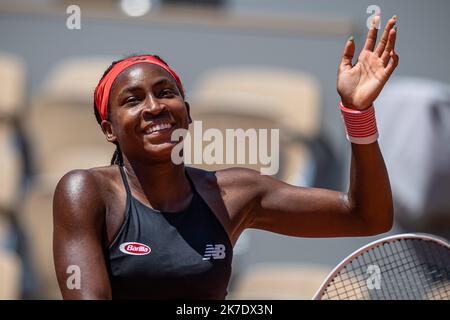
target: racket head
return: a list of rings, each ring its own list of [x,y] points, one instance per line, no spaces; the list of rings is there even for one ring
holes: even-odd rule
[[[405,233],[391,236],[376,240],[352,253],[333,269],[312,299],[319,300],[337,299],[342,300],[348,299],[369,300],[411,300],[450,299],[450,244],[444,239],[429,234],[419,233]]]

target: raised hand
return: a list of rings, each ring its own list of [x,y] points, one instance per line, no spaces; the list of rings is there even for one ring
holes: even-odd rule
[[[379,94],[398,64],[399,58],[394,49],[396,40],[397,31],[395,26],[396,22],[396,16],[392,17],[387,23],[380,41],[375,49],[378,31],[376,27],[379,23],[379,16],[372,18],[372,26],[368,33],[364,47],[361,52],[355,65],[352,65],[352,61],[355,51],[355,46],[353,37],[349,38],[346,43],[341,63],[339,67],[337,81],[337,89],[342,101],[343,105],[348,108],[362,110],[370,107]]]

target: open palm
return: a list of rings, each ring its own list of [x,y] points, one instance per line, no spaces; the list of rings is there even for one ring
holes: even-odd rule
[[[352,61],[355,51],[355,45],[352,37],[347,41],[341,63],[339,67],[337,81],[337,89],[342,101],[343,105],[349,108],[361,110],[370,107],[379,94],[398,64],[399,58],[394,50],[397,32],[394,26],[396,22],[396,17],[391,18],[387,23],[382,36],[375,50],[375,46],[377,37],[377,27],[379,19],[378,16],[373,19],[372,28],[369,30],[365,44],[359,56],[356,64],[352,66]]]

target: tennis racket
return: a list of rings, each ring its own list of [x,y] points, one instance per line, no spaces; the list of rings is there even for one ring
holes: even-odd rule
[[[317,300],[450,300],[450,245],[446,240],[432,235],[414,233],[412,234],[401,234],[379,239],[359,249],[351,254],[333,269],[313,298]]]

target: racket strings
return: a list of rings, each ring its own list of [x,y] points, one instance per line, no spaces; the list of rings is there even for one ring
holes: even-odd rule
[[[442,255],[439,251],[437,246],[429,246],[425,247],[425,243],[421,243],[422,247],[424,247],[425,259],[431,262],[425,265],[426,269],[424,275],[425,275],[427,287],[433,289],[427,291],[428,298],[433,299],[449,299],[450,293],[450,255]],[[442,268],[438,266],[447,266],[447,268]]]
[[[400,299],[404,300],[427,299],[450,299],[450,251],[446,248],[433,242],[414,239],[399,239],[395,241],[382,243],[376,247],[369,250],[352,259],[346,266],[339,271],[323,293],[322,299],[369,299],[373,300]]]
[[[429,251],[427,251],[434,260],[432,261],[439,261],[440,265],[448,266],[442,270],[437,270],[437,267],[433,268],[428,274],[429,274],[433,284],[435,285],[435,290],[433,290],[429,296],[430,299],[450,299],[450,254],[444,255],[441,254],[436,246],[432,246]]]

